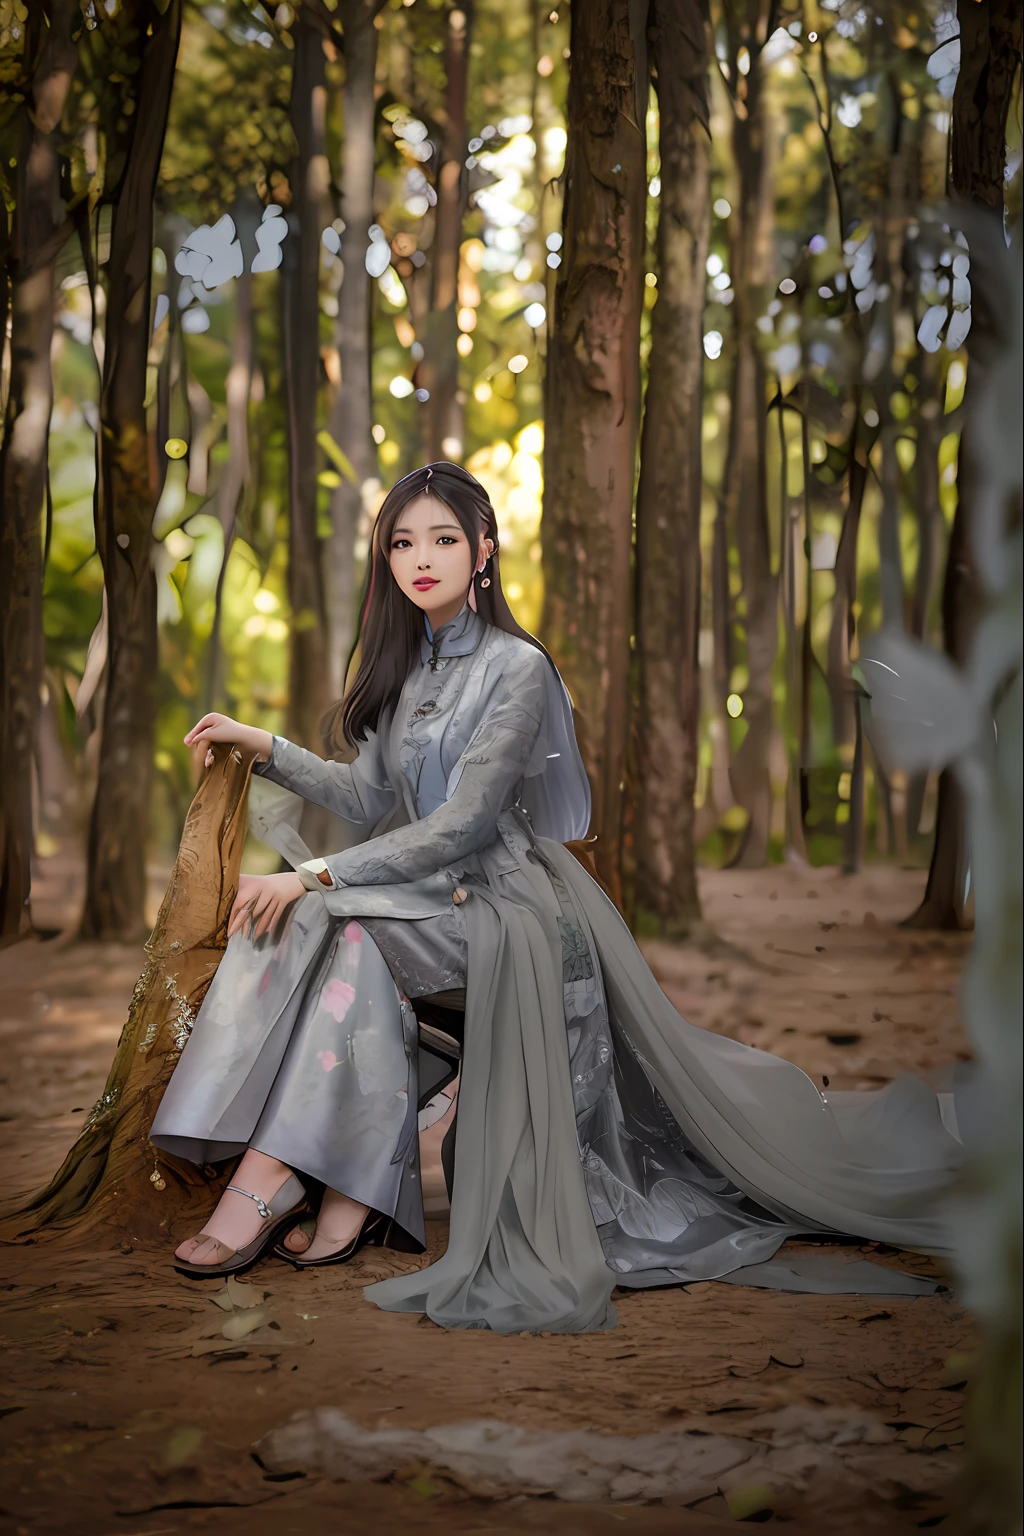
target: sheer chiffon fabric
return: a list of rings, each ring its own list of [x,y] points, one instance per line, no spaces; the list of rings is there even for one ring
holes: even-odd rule
[[[394,711],[350,765],[327,763],[278,738],[264,778],[371,830],[368,840],[326,859],[334,887],[304,898],[274,952],[278,973],[265,982],[269,951],[233,939],[166,1095],[153,1132],[173,1151],[191,1134],[196,1156],[253,1144],[398,1218],[417,1235],[416,1052],[406,997],[466,988],[465,1036],[448,1249],[433,1266],[367,1288],[368,1298],[385,1309],[421,1311],[447,1327],[574,1332],[613,1326],[612,1289],[718,1278],[798,1290],[918,1294],[934,1283],[875,1264],[777,1254],[787,1237],[851,1235],[941,1255],[950,1245],[940,1202],[961,1154],[932,1089],[909,1077],[878,1093],[827,1098],[792,1064],[688,1025],[663,995],[617,911],[561,843],[585,832],[589,809],[565,691],[549,661],[529,643],[489,628],[469,609],[428,644]],[[281,795],[275,810],[257,809],[261,833],[298,864],[307,854]],[[344,983],[353,993],[334,1035],[321,1002],[326,989]],[[358,1075],[365,1030],[381,1069],[368,1093]],[[356,925],[364,935],[357,962],[344,935]],[[210,1071],[222,1078],[216,1090],[202,1087]]]

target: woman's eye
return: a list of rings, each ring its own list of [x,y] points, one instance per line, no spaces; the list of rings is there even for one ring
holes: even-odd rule
[[[453,536],[442,536],[436,541],[440,544],[455,544],[458,540]]]
[[[411,547],[410,541],[403,538],[399,538],[394,541],[392,545],[392,549],[395,550],[403,548]]]

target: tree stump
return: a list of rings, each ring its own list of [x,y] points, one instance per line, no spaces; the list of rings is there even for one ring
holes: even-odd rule
[[[166,1240],[169,1225],[196,1207],[205,1213],[210,1203],[207,1191],[224,1182],[224,1172],[205,1171],[155,1152],[147,1137],[153,1118],[227,943],[227,923],[236,891],[246,831],[246,799],[253,760],[234,748],[214,746],[214,762],[201,781],[187,817],[169,885],[146,950],[146,963],[135,988],[104,1091],[54,1178],[40,1193],[0,1217],[0,1237],[10,1241],[73,1238],[101,1224],[130,1232],[134,1238]]]

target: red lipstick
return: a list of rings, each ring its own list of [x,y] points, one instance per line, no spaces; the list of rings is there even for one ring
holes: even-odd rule
[[[413,584],[416,589],[423,591],[428,591],[435,585],[439,584],[437,579],[428,577],[422,577],[414,580]]]

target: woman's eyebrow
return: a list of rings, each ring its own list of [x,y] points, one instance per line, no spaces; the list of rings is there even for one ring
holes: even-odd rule
[[[428,531],[438,531],[461,532],[460,525],[456,524],[448,524],[430,525]],[[408,536],[412,531],[402,527],[397,527],[393,529],[392,537],[401,534]]]

